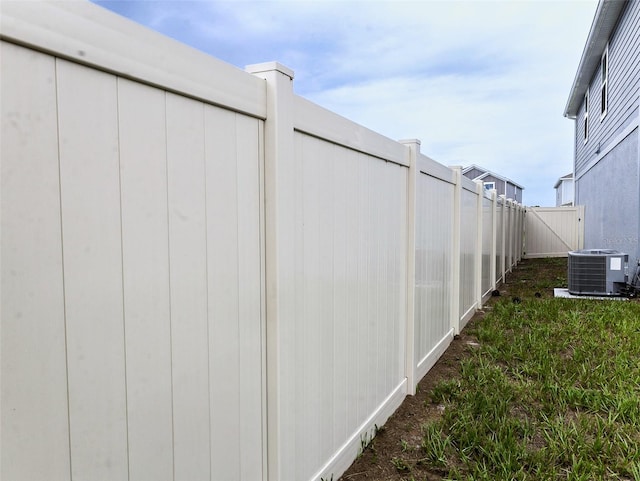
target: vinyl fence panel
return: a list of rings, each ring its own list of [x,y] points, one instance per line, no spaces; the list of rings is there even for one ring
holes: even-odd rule
[[[497,234],[496,239],[496,257],[495,261],[496,267],[496,282],[504,281],[504,263],[505,231],[506,226],[505,217],[505,201],[503,197],[498,197],[497,202],[497,215],[496,219],[497,221],[496,230]]]
[[[452,172],[441,168],[433,161],[422,155],[418,163],[416,212],[415,301],[415,352],[416,380],[421,379],[432,366],[449,343],[454,333],[451,326],[452,270],[452,257],[454,180]]]
[[[514,238],[512,230],[515,222],[514,210],[512,201],[510,199],[506,199],[505,204],[505,220],[506,224],[505,229],[505,244],[504,248],[505,262],[505,272],[511,272],[513,261],[513,256]]]
[[[488,192],[485,191],[482,200],[482,246],[481,250],[482,254],[481,267],[481,294],[484,298],[493,288],[491,277],[491,270],[493,269],[492,256],[492,249],[494,222],[493,215],[493,203]]]
[[[476,305],[476,268],[477,218],[477,208],[478,197],[475,184],[466,178],[462,178],[463,184],[461,199],[460,226],[460,299],[459,315],[462,323],[465,324],[475,311]]]
[[[263,122],[255,118],[3,41],[2,46],[2,207],[2,426],[2,478],[21,480],[86,478],[91,479],[260,479],[265,471],[263,266],[261,224],[261,174]],[[14,270],[23,281],[10,280]],[[16,324],[18,314],[30,320]]]
[[[316,479],[339,466],[337,456],[351,460],[364,432],[371,436],[370,431],[381,410],[395,409],[405,390],[404,360],[406,305],[406,225],[407,167],[297,131],[294,135],[293,189],[295,201],[281,209],[281,218],[290,224],[293,232],[292,263],[281,265],[280,274],[292,285],[287,288],[292,295],[280,299],[280,308],[292,316],[280,316],[281,329],[294,339],[281,346],[281,395],[289,408],[280,412],[280,423],[286,435],[281,444],[280,479]],[[333,114],[318,112],[304,103],[299,105],[302,125],[306,116],[320,117],[320,126],[334,119]],[[404,162],[405,149],[398,149],[400,160]],[[375,143],[375,135],[368,134]]]

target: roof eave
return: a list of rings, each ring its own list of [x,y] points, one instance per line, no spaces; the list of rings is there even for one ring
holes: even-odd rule
[[[569,173],[571,174],[567,174],[559,178],[554,186],[554,188],[557,188],[563,181],[568,180],[573,180],[573,173]]]
[[[622,12],[628,0],[600,0],[598,4],[590,30],[576,74],[564,112],[564,116],[570,118],[576,118],[578,110],[582,104],[585,93],[595,72],[599,65],[602,54]]]

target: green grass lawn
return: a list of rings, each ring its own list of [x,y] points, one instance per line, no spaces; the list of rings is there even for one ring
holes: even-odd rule
[[[469,332],[477,337],[479,345],[472,355],[462,360],[461,377],[440,382],[431,392],[429,402],[443,405],[444,415],[423,425],[421,462],[425,468],[442,473],[446,480],[640,480],[640,302],[558,299],[545,295],[536,298],[535,292],[550,287],[548,278],[527,277],[526,268],[505,297],[498,298],[486,315],[471,326]],[[558,287],[562,285],[563,260],[547,260],[551,269],[556,262],[560,273],[552,281]],[[399,471],[410,464],[398,456],[392,461]],[[412,472],[405,470],[404,479],[412,480]],[[515,295],[521,297],[521,303],[512,302]]]

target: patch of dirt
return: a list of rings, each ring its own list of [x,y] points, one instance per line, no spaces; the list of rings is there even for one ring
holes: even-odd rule
[[[415,453],[414,465],[411,474],[415,476],[419,474],[419,479],[429,481],[442,480],[446,472],[433,472],[424,467],[424,472],[419,465],[420,446],[423,438],[422,427],[425,423],[442,415],[443,406],[431,402],[430,394],[434,386],[442,380],[453,379],[460,376],[460,361],[470,354],[478,345],[477,339],[466,332],[471,325],[484,315],[484,311],[479,311],[460,334],[454,338],[446,351],[418,385],[416,395],[407,397],[401,406],[388,420],[362,454],[339,480],[348,481],[374,480],[379,481],[406,481],[408,473],[404,473],[394,465],[393,460],[402,456],[406,459]]]
[[[446,351],[434,366],[420,382],[415,396],[408,396],[400,407],[388,420],[362,454],[342,476],[339,481],[405,481],[412,478],[428,481],[441,481],[447,473],[435,471],[420,463],[420,458],[423,452],[420,448],[423,437],[422,426],[429,421],[442,415],[443,406],[431,402],[431,390],[441,381],[459,378],[461,361],[469,356],[479,345],[478,340],[468,332],[490,310],[495,303],[509,300],[516,302],[529,297],[545,298],[554,296],[553,287],[566,287],[566,259],[537,259],[522,261],[498,288],[500,295],[490,298],[482,310],[478,311],[459,335],[455,337]],[[400,457],[411,460],[410,472],[397,462]]]

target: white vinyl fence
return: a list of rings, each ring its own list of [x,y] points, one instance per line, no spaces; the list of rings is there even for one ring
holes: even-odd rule
[[[561,207],[527,207],[525,217],[524,257],[529,258],[552,257],[567,257],[569,251],[578,250],[584,248],[584,206],[563,206]]]
[[[402,402],[522,254],[523,207],[462,177],[460,168],[448,168],[421,154],[418,140],[394,142],[293,94],[293,72],[275,63],[256,65],[244,72],[141,27],[88,2],[3,2],[1,21],[1,379],[1,479],[16,481],[65,480],[253,480],[292,481],[336,479],[356,457],[362,443]]]

